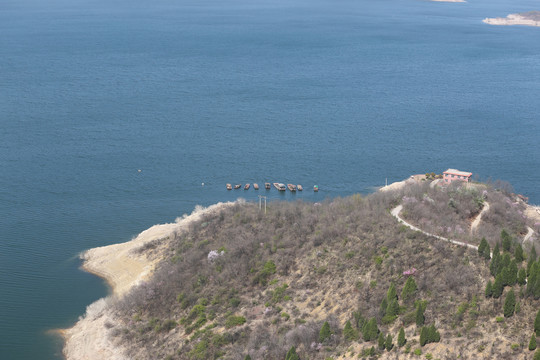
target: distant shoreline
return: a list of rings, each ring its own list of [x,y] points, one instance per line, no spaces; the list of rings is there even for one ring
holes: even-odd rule
[[[232,205],[237,202],[226,203],[218,203],[207,208],[196,207],[192,214],[179,219],[174,223],[155,225],[141,233],[131,241],[90,249],[81,254],[84,270],[102,278],[109,284],[112,290],[112,294],[89,305],[84,316],[80,317],[78,321],[72,328],[57,330],[64,338],[63,356],[68,360],[97,359],[120,360],[129,360],[123,355],[124,349],[121,344],[115,342],[108,337],[108,327],[118,321],[110,307],[110,303],[113,297],[123,297],[132,287],[149,278],[156,264],[161,260],[162,251],[166,246],[171,235],[180,231],[187,230],[192,222],[196,221],[204,215]]]
[[[529,26],[540,27],[540,11],[529,11],[531,12],[522,13],[510,14],[505,18],[498,17],[496,18],[485,18],[483,21],[484,23],[492,25],[501,25],[505,26],[518,25]]]

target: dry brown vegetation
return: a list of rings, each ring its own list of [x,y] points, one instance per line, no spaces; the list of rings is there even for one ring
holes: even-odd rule
[[[484,286],[491,277],[488,264],[475,252],[440,241],[400,225],[388,211],[399,203],[405,202],[407,219],[430,229],[460,225],[467,237],[467,225],[482,207],[486,197],[496,210],[479,229],[485,234],[500,233],[502,224],[515,236],[521,233],[521,226],[504,194],[486,187],[482,189],[453,187],[442,189],[420,184],[397,191],[333,199],[322,203],[284,202],[270,203],[266,214],[254,204],[238,204],[206,217],[170,239],[168,249],[150,281],[135,288],[114,306],[119,322],[108,327],[109,335],[129,345],[131,359],[244,359],[248,353],[252,359],[284,359],[288,349],[294,345],[301,359],[367,358],[368,348],[377,347],[377,341],[364,342],[361,335],[355,339],[347,338],[342,331],[348,319],[356,332],[359,318],[375,318],[381,333],[392,335],[394,347],[391,351],[374,350],[382,358],[415,358],[414,350],[419,348],[419,331],[415,323],[415,302],[426,300],[425,324],[435,324],[441,335],[441,342],[425,345],[421,351],[442,359],[473,358],[533,358],[526,348],[531,335],[537,301],[525,298],[521,288],[514,286],[521,311],[512,318],[497,323],[494,316],[502,316],[503,296],[498,299],[485,299]],[[413,267],[417,269],[415,279],[419,290],[408,300],[399,299],[399,316],[385,325],[380,307],[392,282],[400,295],[406,279],[402,272]],[[329,323],[332,335],[322,342],[318,336],[324,321]],[[397,336],[401,325],[405,329],[407,345],[398,349]]]

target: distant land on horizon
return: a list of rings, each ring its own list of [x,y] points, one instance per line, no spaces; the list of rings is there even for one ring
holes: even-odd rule
[[[505,18],[498,17],[496,18],[485,18],[482,22],[492,25],[515,25],[536,26],[536,27],[540,26],[540,11],[529,11],[529,12],[510,14]]]

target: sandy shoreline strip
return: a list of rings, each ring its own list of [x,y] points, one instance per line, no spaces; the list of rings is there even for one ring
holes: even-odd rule
[[[107,329],[117,322],[112,312],[109,308],[109,304],[114,298],[122,296],[134,286],[147,279],[151,274],[156,265],[161,259],[160,252],[166,247],[170,235],[187,229],[190,224],[200,219],[203,215],[217,211],[234,204],[233,202],[215,204],[207,208],[196,207],[192,214],[178,219],[175,223],[169,224],[156,225],[142,232],[135,238],[128,242],[90,249],[81,254],[81,258],[84,260],[83,269],[105,279],[112,289],[112,294],[105,298],[100,299],[88,306],[85,314],[71,329],[59,330],[65,341],[63,353],[67,360],[94,360],[98,359],[119,360],[127,360],[122,345],[114,342],[114,338],[108,336]],[[140,251],[140,250],[149,245],[150,251]],[[149,256],[149,252],[153,254]]]
[[[482,22],[492,25],[501,25],[505,26],[518,25],[531,26],[540,27],[540,18],[537,17],[525,16],[521,14],[510,14],[505,18],[498,17],[496,18],[485,18]]]

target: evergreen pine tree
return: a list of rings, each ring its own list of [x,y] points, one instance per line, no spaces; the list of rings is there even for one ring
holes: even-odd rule
[[[540,335],[540,310],[538,310],[534,323],[534,330],[537,336]]]
[[[534,352],[533,360],[540,360],[540,350],[536,350],[535,354]]]
[[[485,293],[485,297],[488,298],[492,297],[493,293],[491,280],[489,280],[486,286]]]
[[[401,298],[403,301],[407,301],[408,299],[412,298],[417,290],[417,285],[413,277],[409,276],[406,281],[402,290],[401,294]]]
[[[423,326],[421,329],[420,334],[420,345],[423,346],[428,342],[428,331],[427,327]]]
[[[495,281],[492,288],[492,294],[493,298],[499,298],[502,294],[504,286],[503,285],[502,274],[500,274],[496,276]]]
[[[323,325],[319,333],[319,342],[323,343],[326,340],[330,338],[331,334],[329,323],[326,321]]]
[[[513,259],[512,259],[508,268],[508,285],[511,286],[515,285],[517,281],[518,268],[515,260]]]
[[[391,351],[393,347],[393,344],[392,337],[389,333],[386,338],[386,340],[385,347],[387,351]]]
[[[385,338],[382,332],[379,334],[378,341],[378,346],[379,350],[384,350],[385,348],[386,343],[385,342]]]
[[[419,301],[416,312],[416,318],[415,316],[417,326],[421,326],[425,323],[424,310],[422,305]]]
[[[397,344],[398,342],[398,347],[403,347],[406,343],[407,339],[406,341],[404,329],[405,328],[401,327],[399,332],[398,337]]]
[[[388,307],[388,303],[387,298],[383,298],[380,305],[379,312],[380,316],[384,316]]]
[[[492,276],[496,276],[499,272],[500,269],[501,257],[499,249],[499,245],[498,242],[495,246],[490,264],[490,272]]]
[[[395,284],[393,283],[392,282],[387,292],[387,303],[389,303],[393,300],[396,299],[396,300],[398,299]]]
[[[386,316],[390,317],[395,316],[399,314],[399,305],[397,299],[394,298],[388,305],[387,309],[386,310]]]
[[[509,285],[510,277],[510,272],[508,267],[504,267],[500,273],[503,287]]]
[[[432,324],[428,329],[428,343],[437,342],[441,341],[440,340],[440,334],[436,329],[434,324]]]
[[[491,251],[489,243],[487,243],[485,249],[484,248],[484,253],[483,255],[486,260],[490,260],[491,258]]]
[[[377,339],[377,336],[379,332],[379,330],[376,323],[376,319],[375,318],[371,318],[366,324],[364,328],[363,335],[364,341],[372,341]]]
[[[538,300],[540,297],[540,274],[538,274],[536,278],[536,281],[534,285],[533,293],[534,299]]]
[[[251,358],[249,354],[245,356],[244,360],[251,360]]]
[[[524,256],[523,249],[521,245],[522,244],[517,244],[514,251],[514,257],[517,263],[521,263],[524,260]]]
[[[350,321],[347,321],[344,328],[343,333],[346,340],[352,341],[357,340],[358,336],[358,335],[355,329],[353,329],[353,328]]]
[[[509,317],[513,316],[515,309],[516,300],[515,299],[515,295],[513,289],[511,289],[506,296],[503,309],[504,315],[504,317]]]
[[[479,246],[478,247],[478,254],[480,257],[484,257],[484,253],[486,245],[487,245],[487,241],[486,241],[485,237],[483,237],[480,242]]]
[[[529,343],[529,347],[528,347],[530,351],[531,351],[535,350],[537,346],[536,341],[536,335],[534,332],[531,336],[530,342]]]
[[[509,253],[504,253],[501,258],[501,268],[507,267],[509,266],[511,261],[511,257]]]
[[[285,360],[300,360],[299,356],[297,355],[296,350],[294,346],[292,346],[288,352],[287,352]]]
[[[504,228],[501,232],[502,247],[503,251],[508,252],[510,251],[511,247],[511,238],[509,234],[507,233],[505,229]]]
[[[524,268],[520,268],[518,272],[517,281],[518,284],[521,285],[525,285],[526,283],[526,271]]]
[[[374,356],[376,353],[374,346],[372,346],[369,350],[369,356]]]

